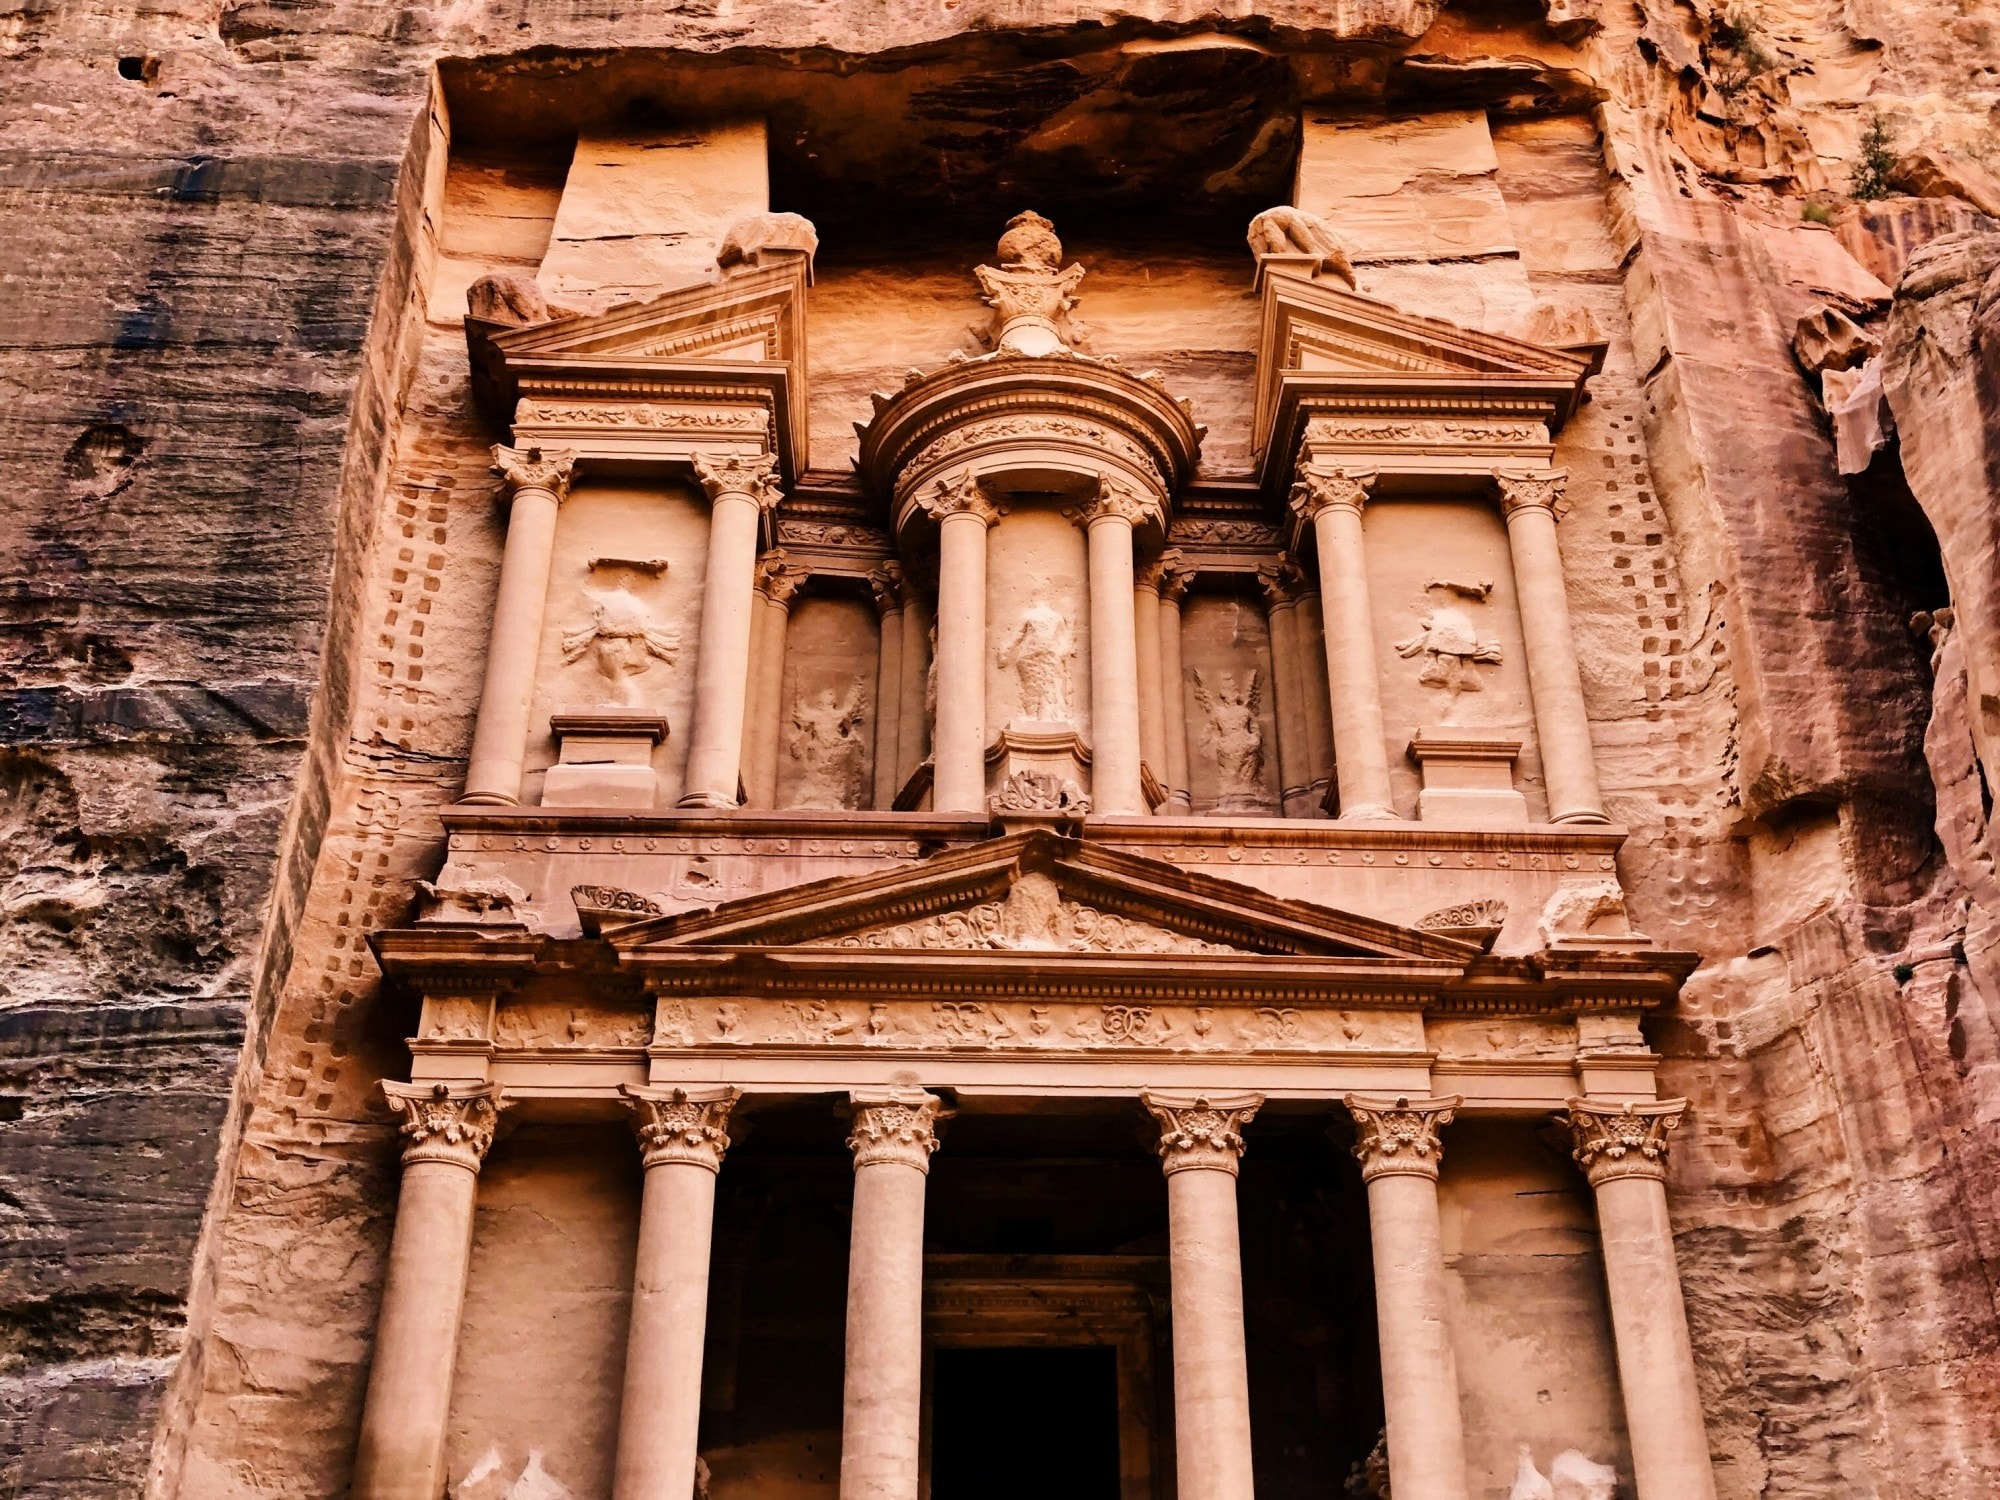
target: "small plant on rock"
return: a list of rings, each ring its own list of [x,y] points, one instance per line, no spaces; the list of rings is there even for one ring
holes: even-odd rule
[[[1893,147],[1893,130],[1889,123],[1878,111],[1871,115],[1860,139],[1860,153],[1850,177],[1850,195],[1858,200],[1875,200],[1889,196],[1892,190],[1888,180],[1896,159]]]
[[[1801,219],[1806,222],[1832,227],[1834,221],[1833,212],[1824,205],[1815,201],[1809,201],[1802,206]]]

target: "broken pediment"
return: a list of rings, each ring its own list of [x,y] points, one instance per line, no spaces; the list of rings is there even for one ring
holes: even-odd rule
[[[1280,899],[1240,884],[1038,830],[940,854],[916,866],[825,881],[725,903],[708,911],[671,915],[622,926],[607,936],[628,960],[662,949],[771,947],[861,950],[1369,958],[1456,971],[1478,954],[1473,945],[1298,901]]]
[[[1425,444],[1456,449],[1471,435],[1503,450],[1495,455],[1500,461],[1548,463],[1552,436],[1583,401],[1584,383],[1601,358],[1601,349],[1548,347],[1404,311],[1328,281],[1279,272],[1263,278],[1256,421],[1266,473],[1287,471],[1309,420],[1363,423],[1383,448]]]

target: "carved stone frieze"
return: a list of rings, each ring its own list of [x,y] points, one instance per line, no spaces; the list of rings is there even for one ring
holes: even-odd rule
[[[1213,1094],[1145,1090],[1140,1099],[1160,1124],[1159,1152],[1166,1175],[1186,1170],[1221,1170],[1236,1175],[1245,1146],[1241,1132],[1263,1104],[1263,1096],[1253,1093]]]
[[[940,1116],[942,1100],[921,1090],[892,1089],[888,1090],[855,1090],[850,1096],[854,1121],[848,1143],[856,1170],[880,1163],[907,1165],[927,1173],[930,1156],[938,1147],[935,1125]]]
[[[1226,548],[1273,549],[1280,545],[1281,537],[1278,529],[1259,521],[1200,518],[1175,518],[1170,530],[1170,540],[1174,545],[1195,548]]]
[[[1141,474],[1155,478],[1161,473],[1155,457],[1140,443],[1104,424],[1078,418],[1038,412],[969,421],[950,430],[921,449],[909,467],[915,472],[928,472],[962,454],[986,447],[1031,445],[1039,442],[1079,446],[1123,460]]]
[[[577,456],[572,450],[547,448],[533,444],[519,449],[496,444],[492,450],[492,473],[514,491],[530,489],[543,491],[553,495],[559,502],[566,498]]]
[[[1678,1126],[1688,1103],[1685,1099],[1617,1104],[1575,1098],[1568,1101],[1567,1121],[1573,1137],[1573,1156],[1594,1187],[1621,1177],[1664,1179],[1668,1153],[1668,1133]]]
[[[1315,417],[1307,423],[1305,441],[1309,446],[1318,444],[1464,446],[1533,444],[1544,446],[1550,441],[1546,424],[1538,420],[1485,420],[1430,418],[1407,419]]]
[[[666,1163],[685,1163],[717,1171],[730,1143],[727,1131],[730,1112],[740,1093],[730,1086],[658,1089],[627,1084],[621,1087],[642,1152],[642,1164],[647,1168]]]
[[[808,519],[780,516],[777,525],[778,539],[781,545],[860,551],[885,555],[892,550],[888,535],[875,527],[844,522]]]
[[[1016,882],[1005,899],[909,922],[880,927],[841,938],[836,946],[851,948],[1009,950],[1126,953],[1226,953],[1240,951],[1063,899],[1051,878],[1040,874],[1028,874]]]
[[[1361,1163],[1364,1182],[1380,1176],[1401,1174],[1437,1178],[1443,1151],[1438,1132],[1451,1122],[1462,1099],[1456,1096],[1446,1099],[1376,1099],[1348,1093],[1343,1100],[1358,1127],[1354,1153]]]
[[[401,1117],[399,1133],[404,1143],[402,1161],[405,1167],[420,1162],[443,1162],[476,1172],[493,1142],[500,1110],[507,1106],[499,1088],[493,1084],[453,1085],[440,1082],[428,1086],[384,1081],[381,1086],[388,1105]]]
[[[764,435],[770,427],[770,412],[760,407],[704,407],[635,402],[573,403],[527,398],[517,404],[516,419],[519,423],[629,427],[664,431]]]
[[[551,1000],[529,1000],[502,1005],[496,1014],[493,1033],[496,1046],[505,1051],[622,1050],[643,1047],[653,1032],[648,1019],[634,1012]]]

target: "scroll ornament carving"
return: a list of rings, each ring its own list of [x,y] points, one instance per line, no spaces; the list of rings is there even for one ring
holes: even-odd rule
[[[1161,1093],[1149,1090],[1141,1093],[1142,1101],[1161,1126],[1158,1148],[1165,1174],[1197,1169],[1223,1170],[1236,1175],[1245,1144],[1240,1130],[1252,1120],[1263,1102],[1261,1094],[1218,1095]]]
[[[980,951],[984,950],[1133,953],[1231,953],[1239,950],[1142,923],[1063,899],[1052,878],[1035,872],[1019,879],[1004,900],[943,913],[919,921],[878,928],[845,937],[836,946],[847,948]]]
[[[1081,815],[1090,811],[1090,800],[1073,779],[1062,778],[1051,772],[1023,768],[1007,776],[988,803],[994,812],[1046,812]]]
[[[662,908],[658,903],[640,894],[620,888],[600,885],[576,885],[570,891],[573,904],[580,909],[586,908],[600,912],[628,913],[636,917],[662,915]]]
[[[1358,1137],[1352,1151],[1362,1164],[1364,1182],[1385,1175],[1414,1175],[1437,1179],[1443,1151],[1438,1132],[1452,1121],[1462,1098],[1411,1100],[1406,1097],[1378,1101],[1351,1094],[1343,1099],[1358,1128]]]
[[[1000,511],[985,494],[976,477],[967,472],[952,480],[940,479],[933,487],[929,497],[922,502],[924,510],[935,520],[941,523],[949,516],[964,514],[974,516],[989,527],[999,519]]]
[[[1039,601],[1029,604],[1012,639],[997,653],[997,666],[1015,675],[1020,719],[1040,723],[1070,723],[1072,713],[1069,661],[1076,653],[1075,633],[1067,615],[1049,604]]]
[[[742,495],[767,510],[775,506],[781,497],[776,471],[776,461],[771,455],[711,457],[697,453],[693,459],[694,472],[708,499],[713,502],[729,495]]]
[[[560,643],[565,664],[574,664],[588,654],[620,705],[632,708],[639,703],[638,678],[646,674],[656,659],[670,666],[676,664],[682,640],[676,630],[659,624],[646,602],[626,588],[589,592],[593,602],[591,618],[566,631]]]
[[[1482,898],[1437,909],[1424,915],[1416,924],[1418,930],[1444,932],[1463,929],[1482,929],[1501,926],[1506,920],[1508,909],[1505,902],[1494,898]]]
[[[879,1091],[856,1091],[850,1096],[854,1109],[853,1126],[848,1142],[856,1169],[880,1163],[907,1165],[927,1173],[930,1156],[939,1146],[935,1130],[942,1103],[937,1097],[918,1090],[887,1090]]]
[[[1580,1099],[1569,1099],[1567,1120],[1573,1136],[1573,1155],[1593,1187],[1624,1177],[1664,1179],[1668,1152],[1668,1133],[1679,1125],[1687,1104],[1685,1099],[1616,1105]]]
[[[552,494],[559,502],[566,498],[577,455],[570,449],[545,449],[535,444],[521,449],[496,444],[492,450],[491,472],[513,490],[535,489]]]
[[[1011,218],[996,247],[1000,267],[979,266],[974,270],[986,303],[995,310],[991,339],[994,347],[1033,357],[1044,356],[1072,347],[1077,337],[1068,315],[1077,304],[1075,292],[1086,271],[1080,264],[1061,268],[1062,247],[1050,221],[1031,210]]]
[[[728,1118],[740,1091],[730,1087],[658,1090],[625,1084],[624,1091],[646,1168],[668,1163],[685,1163],[717,1171],[730,1143],[727,1133]]]
[[[1495,477],[1499,490],[1503,512],[1510,517],[1516,512],[1527,509],[1546,509],[1559,521],[1572,507],[1566,496],[1567,470],[1547,470],[1543,471],[1497,471]]]
[[[1290,495],[1290,504],[1293,510],[1307,520],[1314,520],[1320,512],[1330,507],[1339,506],[1359,510],[1366,502],[1377,476],[1374,470],[1351,471],[1343,467],[1324,468],[1306,466],[1301,468]]]
[[[493,1141],[504,1099],[496,1085],[484,1084],[456,1089],[442,1082],[427,1087],[384,1081],[381,1086],[389,1107],[402,1117],[398,1131],[404,1143],[402,1162],[405,1167],[421,1162],[443,1162],[477,1172]]]

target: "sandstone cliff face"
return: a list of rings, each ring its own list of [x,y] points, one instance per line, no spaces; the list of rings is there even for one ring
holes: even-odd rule
[[[1675,1165],[1676,1224],[1725,1496],[1988,1495],[2000,1481],[2000,928],[1989,826],[2000,700],[1994,518],[2000,495],[2000,248],[1963,197],[1842,201],[1871,110],[1906,143],[1978,158],[2000,77],[1991,20],[1947,4],[1549,7],[1545,18],[1413,3],[1275,4],[1225,21],[1198,5],[723,6],[708,8],[252,4],[13,10],[0,44],[11,61],[5,191],[17,254],[4,284],[7,447],[19,497],[0,520],[9,611],[0,690],[0,985],[0,1211],[6,1215],[3,1479],[20,1496],[139,1493],[279,1495],[338,1494],[349,1464],[394,1173],[372,1079],[396,1071],[404,1019],[380,1004],[362,933],[397,920],[441,855],[435,813],[461,779],[471,699],[424,676],[490,600],[498,540],[456,324],[468,271],[537,261],[554,211],[549,180],[521,162],[452,175],[433,64],[455,77],[464,114],[523,76],[552,97],[580,65],[608,99],[634,68],[795,65],[801,90],[858,56],[949,70],[925,104],[974,159],[1083,100],[1092,119],[1146,78],[1120,48],[1199,34],[1249,39],[1198,67],[1247,69],[1278,120],[1303,102],[1493,109],[1508,205],[1599,201],[1601,254],[1529,265],[1531,285],[1596,302],[1625,326],[1595,421],[1629,413],[1642,518],[1595,538],[1604,578],[1648,574],[1660,644],[1590,682],[1640,927],[1709,958],[1665,1035],[1666,1087],[1695,1101]],[[1872,323],[1900,446],[1856,485],[1842,479],[1821,403],[1789,349],[1795,319],[1818,302]],[[1906,617],[1934,608],[1899,500],[1913,498],[1934,529],[1955,622],[1918,646]]]

